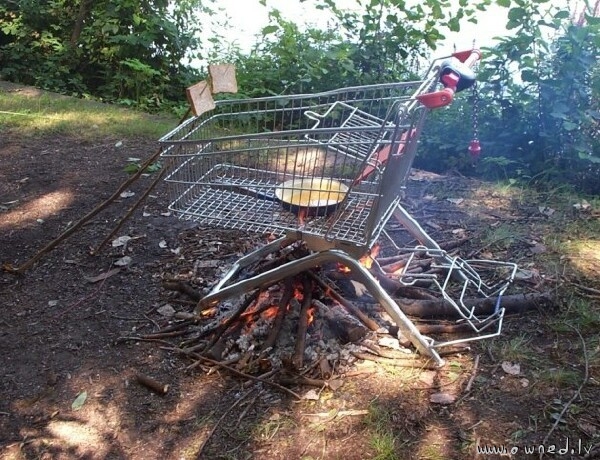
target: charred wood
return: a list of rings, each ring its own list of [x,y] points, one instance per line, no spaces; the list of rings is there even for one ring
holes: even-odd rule
[[[354,343],[365,337],[369,331],[358,320],[348,314],[342,307],[332,306],[330,307],[315,299],[314,303],[318,308],[321,315],[326,321],[330,329],[342,342],[347,343],[349,342]]]
[[[302,283],[303,289],[303,298],[300,310],[300,314],[298,324],[297,336],[295,346],[294,353],[292,357],[292,366],[296,369],[302,369],[304,362],[304,354],[309,317],[309,312],[312,302],[312,298],[313,280],[305,276]]]
[[[419,300],[403,298],[394,298],[404,313],[410,316],[425,318],[434,318],[457,319],[461,318],[460,314],[450,303],[443,299],[433,300]],[[505,309],[506,314],[516,314],[525,312],[538,306],[549,305],[553,300],[549,291],[544,293],[524,294],[508,295],[502,296],[500,306]],[[490,315],[494,313],[498,301],[498,297],[491,297],[487,298],[480,298],[464,299],[463,303],[473,309],[474,315]]]

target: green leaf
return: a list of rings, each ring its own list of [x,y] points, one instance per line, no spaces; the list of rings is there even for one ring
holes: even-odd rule
[[[505,8],[509,8],[511,3],[511,0],[497,0],[496,4],[497,3],[500,6]]]
[[[71,407],[73,411],[76,411],[81,409],[87,398],[87,393],[88,392],[84,391],[78,395],[72,403]]]
[[[516,21],[514,22],[522,23],[524,18],[528,15],[525,9],[520,7],[514,7],[516,8],[511,8],[508,13],[508,16],[509,20]]]
[[[266,26],[262,29],[262,34],[264,35],[268,35],[277,32],[279,29],[280,28],[276,25],[270,25]]]
[[[570,12],[567,10],[563,10],[558,12],[554,15],[554,19],[560,19],[558,20],[566,19],[570,17]]]
[[[579,158],[585,160],[589,161],[593,163],[598,164],[600,163],[600,157],[594,156],[586,152],[580,151],[578,153]]]
[[[575,123],[568,121],[564,121],[563,124],[563,129],[565,129],[567,131],[573,131],[577,129],[578,127],[579,126]]]

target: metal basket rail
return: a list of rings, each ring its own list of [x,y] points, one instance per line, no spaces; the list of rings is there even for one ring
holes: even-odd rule
[[[297,239],[312,241],[318,246],[358,248],[359,253],[372,245],[399,200],[402,185],[410,167],[425,114],[424,108],[414,97],[429,90],[436,83],[433,77],[429,80],[348,88],[318,94],[283,96],[259,99],[219,101],[215,110],[191,119],[161,139],[164,157],[173,159],[175,166],[165,180],[170,184],[172,210],[181,218],[195,221],[203,225],[280,235],[293,233]],[[349,190],[336,210],[327,216],[287,212],[275,197],[277,189],[283,182],[309,178],[332,179],[345,185]],[[328,200],[321,190],[304,186],[302,192],[306,194]]]
[[[502,306],[502,296],[514,280],[518,267],[515,263],[492,260],[465,260],[457,256],[451,256],[446,250],[419,245],[409,248],[396,247],[394,240],[384,230],[383,234],[395,248],[398,254],[405,254],[409,255],[404,266],[391,277],[404,286],[428,286],[431,292],[438,292],[441,300],[455,311],[456,323],[466,323],[473,335],[449,341],[434,341],[431,346],[436,348],[494,337],[501,333],[505,312]],[[419,273],[412,269],[419,264],[419,257],[426,257],[435,260],[431,265],[432,273]],[[494,307],[492,311],[476,312],[475,299],[494,299]]]

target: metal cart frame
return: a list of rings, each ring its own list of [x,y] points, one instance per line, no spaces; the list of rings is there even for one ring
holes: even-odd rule
[[[369,253],[378,239],[387,236],[385,225],[393,217],[421,244],[410,250],[416,253],[426,251],[446,273],[446,277],[433,279],[446,301],[450,302],[476,333],[474,340],[499,334],[504,313],[499,303],[493,315],[479,319],[464,301],[464,293],[473,289],[482,296],[501,295],[515,275],[516,265],[507,264],[508,273],[498,285],[487,285],[470,262],[447,255],[400,204],[404,186],[416,153],[419,139],[429,110],[449,104],[457,91],[475,83],[469,67],[481,57],[477,49],[434,60],[422,80],[416,81],[345,88],[321,93],[219,101],[214,110],[192,118],[162,138],[163,156],[171,159],[174,166],[166,179],[172,195],[170,209],[182,219],[192,220],[202,225],[276,235],[277,239],[238,260],[223,278],[199,303],[198,310],[329,262],[337,262],[349,267],[419,352],[430,357],[439,365],[444,364],[436,348],[456,342],[438,343],[420,333],[413,323],[359,260]],[[277,251],[291,241],[302,241],[311,251],[310,255],[241,281],[236,281],[236,275],[247,266]],[[447,287],[452,279],[464,286],[457,301],[447,294]],[[343,193],[321,188],[325,180],[339,183]],[[401,278],[405,284],[415,283],[414,277]],[[496,328],[489,333],[490,324]]]

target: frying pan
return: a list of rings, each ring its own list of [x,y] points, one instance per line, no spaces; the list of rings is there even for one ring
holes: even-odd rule
[[[275,189],[274,196],[236,185],[216,186],[222,188],[260,199],[279,203],[282,208],[296,215],[312,216],[326,216],[335,211],[345,198],[349,188],[344,184],[331,178],[306,178],[288,180],[278,185]]]

